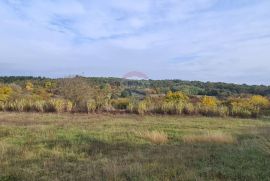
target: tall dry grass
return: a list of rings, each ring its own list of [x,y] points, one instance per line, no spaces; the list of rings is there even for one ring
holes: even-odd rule
[[[143,132],[140,132],[136,134],[143,138],[149,141],[154,144],[163,144],[167,143],[169,139],[168,140],[168,135],[166,133],[158,131],[147,131]]]
[[[4,111],[4,103],[0,101],[0,111]]]
[[[213,133],[209,132],[209,133],[202,135],[191,135],[183,136],[182,139],[185,143],[210,143],[227,144],[232,144],[236,142],[235,138],[232,135],[223,133],[221,132],[217,132]]]
[[[200,105],[198,107],[198,111],[201,115],[208,116],[212,116],[225,117],[229,115],[229,111],[228,107],[224,106],[211,106],[213,107]]]
[[[93,99],[89,99],[91,100],[88,100],[86,104],[88,114],[89,113],[96,111],[97,107],[96,101]]]
[[[0,103],[0,111],[20,112],[70,112],[72,111],[73,105],[70,101],[62,99],[51,99],[46,101],[42,100],[35,100],[19,99],[21,100],[16,100],[4,103]]]
[[[65,112],[69,109],[73,109],[71,108],[70,107],[71,106],[69,102],[69,101],[62,99],[52,99],[48,101],[47,101],[44,107],[44,111],[47,112],[56,112],[58,113]],[[67,107],[68,105],[69,107]]]

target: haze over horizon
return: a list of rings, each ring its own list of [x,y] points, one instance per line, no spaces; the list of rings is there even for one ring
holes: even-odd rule
[[[77,0],[1,0],[0,5],[0,76],[7,75],[25,75],[55,77],[62,77],[70,75],[81,74],[88,76],[123,77],[127,72],[136,71],[142,72],[151,79],[176,79],[238,83],[270,85],[270,0],[264,0],[139,0],[101,0],[97,1]]]

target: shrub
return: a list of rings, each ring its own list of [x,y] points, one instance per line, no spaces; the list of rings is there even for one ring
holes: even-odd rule
[[[185,105],[183,111],[185,114],[189,115],[196,114],[197,113],[195,108],[193,104],[189,103]]]
[[[81,77],[75,77],[73,78],[66,78],[60,79],[58,80],[57,89],[58,90],[60,95],[66,99],[70,100],[76,104],[77,106],[81,104],[81,103],[85,104],[85,100],[88,100],[89,98],[93,98],[96,92],[95,91],[95,87],[90,85],[88,81],[85,78]]]
[[[28,81],[27,83],[26,81],[25,88],[27,91],[32,91],[34,86],[33,85],[32,83]]]
[[[99,111],[109,112],[115,110],[112,106],[111,104],[107,103],[98,108]]]
[[[73,103],[71,101],[67,100],[66,103],[66,110],[64,111],[71,112],[73,109]]]
[[[252,112],[246,108],[238,106],[234,106],[236,105],[232,106],[231,111],[231,115],[234,116],[245,118],[248,118],[252,116]]]
[[[255,117],[259,116],[260,111],[260,107],[253,104],[252,103],[251,99],[245,98],[238,98],[240,99],[236,99],[230,100],[230,112],[231,116],[235,116],[244,118]]]
[[[147,101],[145,100],[137,102],[134,100],[130,100],[130,101],[127,107],[127,110],[130,112],[136,113],[142,115],[149,111],[148,106],[149,106]]]
[[[4,111],[4,103],[0,101],[0,111]]]
[[[44,84],[44,88],[49,89],[51,89],[53,87],[53,83],[50,81],[46,81]]]
[[[219,106],[217,110],[218,116],[225,117],[229,115],[229,108],[225,106],[220,106],[220,108]]]
[[[129,102],[127,109],[130,113],[133,112],[135,112],[136,106],[134,102]]]
[[[145,101],[140,101],[138,104],[137,109],[137,113],[139,113],[141,115],[145,114],[147,111],[147,105]]]
[[[214,111],[212,108],[206,107],[201,105],[201,104],[199,105],[198,106],[198,111],[201,115],[208,116],[212,116],[212,115]]]
[[[99,94],[101,95],[96,96],[94,100],[95,100],[96,106],[96,110],[101,111],[109,111],[113,110],[113,108],[110,102],[110,95],[107,95],[103,94],[105,95]]]
[[[97,107],[95,100],[91,99],[92,100],[88,100],[87,103],[86,108],[87,106],[87,111],[88,113],[96,111]]]
[[[269,104],[269,100],[265,97],[258,95],[254,96],[253,95],[250,99],[250,104],[257,108],[257,109],[266,108],[268,107],[270,103]]]
[[[15,110],[13,111],[23,112],[26,104],[28,103],[28,100],[22,99],[24,100],[21,100],[17,101],[17,100],[14,102],[13,102]]]
[[[13,92],[13,89],[9,86],[0,86],[0,102],[3,101],[3,102],[7,101]]]
[[[182,114],[184,110],[184,104],[181,102],[165,102],[167,101],[163,102],[161,108],[161,112],[167,114]]]
[[[54,104],[51,100],[47,102],[46,103],[44,107],[44,111],[47,112],[56,112],[56,109]]]
[[[198,105],[198,109],[199,113],[205,116],[219,116],[224,117],[228,115],[229,114],[229,110],[228,107],[221,105],[223,106],[218,106],[218,100],[214,97],[204,96],[201,100],[199,104]]]
[[[47,102],[46,103],[44,107],[45,112],[64,112],[66,109],[66,101],[61,99],[52,99]]]
[[[44,110],[45,105],[45,101],[35,100],[36,101],[24,99],[19,99],[21,100],[16,100],[7,102],[5,103],[6,104],[2,103],[2,112],[3,110],[7,111],[24,112],[43,112]]]
[[[129,99],[125,98],[118,98],[120,99],[115,99],[111,101],[111,105],[116,109],[127,109],[127,108],[129,104]]]
[[[72,111],[75,112],[82,112],[87,113],[88,112],[87,105],[87,101],[85,100],[86,101],[75,102],[73,106],[72,107]]]
[[[126,89],[121,92],[121,97],[125,98],[128,97],[132,96],[132,94],[130,90]]]
[[[163,113],[162,108],[162,106],[164,102],[164,97],[154,96],[150,96],[145,99],[146,103],[147,109],[148,112],[157,113]]]
[[[218,102],[216,98],[214,97],[204,96],[201,101],[201,105],[205,107],[216,107],[218,104]]]
[[[182,103],[175,103],[174,108],[175,106],[175,113],[178,114],[182,114],[184,110],[184,104]]]
[[[174,92],[169,91],[166,96],[166,98],[165,96],[166,101],[171,102],[181,102],[186,103],[189,99],[189,97],[184,93],[179,91],[172,93]]]
[[[31,107],[31,111],[38,112],[44,112],[45,102],[46,101],[36,101],[32,103]]]
[[[23,99],[19,100],[16,100],[12,102],[8,102],[6,105],[6,110],[9,111],[26,112],[43,112],[44,110],[45,101],[35,101]]]
[[[202,106],[200,103],[199,108],[199,113],[205,116],[218,116],[225,117],[229,115],[229,111],[228,107],[224,106],[214,106],[216,107]]]
[[[161,109],[162,113],[169,114],[173,114],[174,110],[175,106],[174,108],[174,103],[172,102],[166,102],[166,101],[162,103]]]
[[[113,110],[113,106],[112,108],[111,103],[110,101],[112,96],[112,90],[110,84],[105,84],[99,87],[101,88],[95,92],[95,94],[94,98],[96,102],[97,108],[97,110],[105,111],[109,111]]]
[[[33,102],[30,100],[23,99],[22,101],[21,99],[21,101],[23,105],[23,111],[25,112],[29,112],[33,111]]]
[[[18,104],[16,102],[18,101],[9,101],[11,102],[6,102],[4,107],[5,111],[18,111]]]

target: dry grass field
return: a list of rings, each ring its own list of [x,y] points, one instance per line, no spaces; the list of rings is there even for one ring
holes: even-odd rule
[[[11,180],[140,180],[269,180],[270,176],[270,122],[267,118],[259,120],[227,118],[164,116],[115,115],[105,114],[49,114],[27,113],[4,113],[0,114],[0,180],[6,181]]]

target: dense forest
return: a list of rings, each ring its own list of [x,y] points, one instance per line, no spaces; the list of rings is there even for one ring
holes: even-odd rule
[[[131,93],[147,94],[146,89],[152,89],[157,93],[161,93],[165,94],[169,91],[181,91],[189,95],[204,95],[221,97],[224,96],[229,96],[243,94],[249,94],[266,96],[270,96],[270,86],[260,85],[251,85],[241,84],[243,85],[229,83],[215,82],[217,83],[211,82],[189,81],[177,80],[132,80],[119,78],[115,78],[109,77],[110,78],[96,77],[90,77],[88,78],[84,77],[80,77],[86,80],[91,84],[103,86],[107,84],[114,86],[120,87],[125,89],[124,93],[129,94]],[[21,85],[25,84],[25,82],[30,81],[34,82],[37,85],[43,85],[47,81],[56,82],[60,79],[52,79],[44,77],[20,76],[8,76],[4,77],[0,77],[0,83],[7,84],[15,83]]]
[[[21,76],[17,77],[0,77],[0,111],[37,112],[84,112],[88,113],[99,112],[120,112],[144,114],[172,114],[218,116],[256,117],[269,114],[270,106],[269,100],[270,92],[270,86],[258,85],[239,85],[235,84],[174,80],[133,80],[117,78],[104,78],[73,76],[75,77],[53,79],[44,77],[25,77]]]

